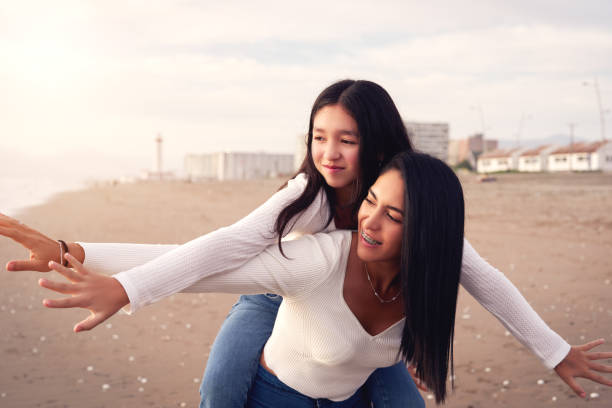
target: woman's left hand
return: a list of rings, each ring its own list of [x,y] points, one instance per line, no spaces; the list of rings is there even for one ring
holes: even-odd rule
[[[555,371],[568,386],[581,398],[585,398],[586,394],[582,387],[575,381],[575,377],[581,377],[608,386],[612,386],[612,380],[598,374],[595,372],[608,373],[612,373],[612,366],[601,364],[594,361],[599,360],[603,360],[612,358],[612,352],[591,352],[590,350],[604,343],[604,339],[599,339],[582,345],[576,346],[572,346],[567,356],[555,367]]]
[[[86,269],[78,260],[68,253],[64,256],[75,269],[70,269],[53,261],[49,262],[49,268],[58,272],[68,279],[70,283],[57,282],[44,279],[39,279],[39,285],[48,289],[71,296],[66,298],[58,299],[44,299],[43,304],[50,308],[71,308],[78,307],[87,309],[92,313],[89,317],[78,323],[74,327],[75,332],[92,329],[113,315],[129,303],[129,299],[122,285],[115,279],[105,275],[94,273]]]

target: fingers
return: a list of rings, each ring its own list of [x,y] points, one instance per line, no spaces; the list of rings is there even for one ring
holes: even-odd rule
[[[48,265],[52,269],[58,272],[64,276],[68,279],[73,282],[79,282],[83,280],[83,276],[79,272],[59,264],[58,262],[50,261]]]
[[[31,271],[48,272],[50,269],[46,262],[42,261],[34,260],[18,260],[14,261],[11,261],[6,264],[7,271]]]
[[[605,365],[597,363],[589,363],[589,367],[593,370],[606,373],[612,373],[612,366]]]
[[[70,284],[52,281],[45,279],[38,279],[39,286],[58,292],[64,294],[74,294],[77,289],[74,284],[70,283]]]
[[[83,300],[78,296],[73,297],[58,299],[43,299],[43,305],[49,308],[66,308],[83,307],[81,308],[87,307],[83,304]]]
[[[612,380],[606,378],[600,375],[590,371],[589,375],[585,376],[585,378],[587,378],[595,382],[597,382],[604,385],[611,386],[612,386]]]
[[[608,359],[612,358],[612,352],[593,352],[595,353],[591,353],[587,354],[588,359],[593,360],[597,360]]]
[[[583,398],[587,397],[585,392],[575,380],[572,376],[564,377],[566,376],[562,377],[561,377],[568,385],[579,397]]]
[[[87,269],[72,255],[69,253],[65,253],[64,257],[73,267],[75,269],[82,275],[86,275],[89,273]]]
[[[109,317],[100,313],[90,315],[90,317],[80,322],[74,326],[74,332],[86,331],[92,329],[104,321]]]
[[[591,349],[604,343],[606,341],[602,338],[595,340],[579,346],[576,346],[576,348],[583,351],[587,351]]]

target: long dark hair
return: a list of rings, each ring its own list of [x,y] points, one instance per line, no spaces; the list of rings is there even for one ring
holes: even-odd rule
[[[455,173],[442,161],[422,153],[411,152],[397,155],[383,171],[394,169],[399,170],[405,183],[404,204],[405,212],[399,277],[404,304],[406,320],[401,343],[400,352],[404,360],[415,366],[417,375],[433,391],[437,403],[444,402],[446,395],[446,382],[450,360],[451,386],[454,386],[453,345],[455,314],[463,251],[464,223],[464,203],[461,185]]]
[[[330,208],[328,223],[335,217],[336,198],[333,188],[328,185],[323,177],[317,170],[313,161],[311,147],[312,143],[314,118],[318,111],[326,106],[338,104],[348,111],[357,124],[359,135],[359,158],[360,174],[356,180],[351,207],[353,216],[357,213],[359,206],[379,174],[381,168],[388,163],[396,153],[413,150],[409,137],[398,110],[388,93],[379,85],[371,81],[359,80],[342,80],[329,86],[320,93],[312,107],[306,141],[307,153],[297,173],[304,173],[307,177],[307,185],[302,195],[284,208],[277,218],[274,229],[277,234],[279,247],[281,246],[281,239],[291,228],[290,221],[311,205],[321,188],[325,190]]]

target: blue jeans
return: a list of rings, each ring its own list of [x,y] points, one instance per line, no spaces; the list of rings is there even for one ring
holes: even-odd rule
[[[275,295],[243,295],[233,307],[218,333],[210,353],[200,389],[201,400],[200,408],[245,408],[248,393],[252,386],[258,370],[261,352],[272,331],[282,297]],[[425,407],[424,401],[403,363],[401,362],[393,366],[377,369],[368,379],[363,388],[368,399],[378,408],[414,407],[421,408]]]
[[[363,390],[358,390],[354,395],[343,401],[335,402],[328,399],[314,399],[306,396],[291,388],[282,382],[274,375],[267,371],[259,364],[255,380],[248,395],[247,408],[276,408],[280,407],[303,408],[312,408],[316,407],[327,408],[369,408],[369,403]]]

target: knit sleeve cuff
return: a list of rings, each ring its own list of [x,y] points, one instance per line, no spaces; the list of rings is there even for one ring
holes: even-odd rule
[[[550,369],[554,369],[561,361],[563,361],[570,351],[571,347],[566,341],[562,340],[563,343],[549,356],[545,359],[543,361],[546,367]]]
[[[141,299],[139,298],[137,289],[131,282],[128,275],[123,272],[111,276],[115,279],[122,285],[129,299],[130,303],[121,310],[130,315],[136,312],[142,305]]]

